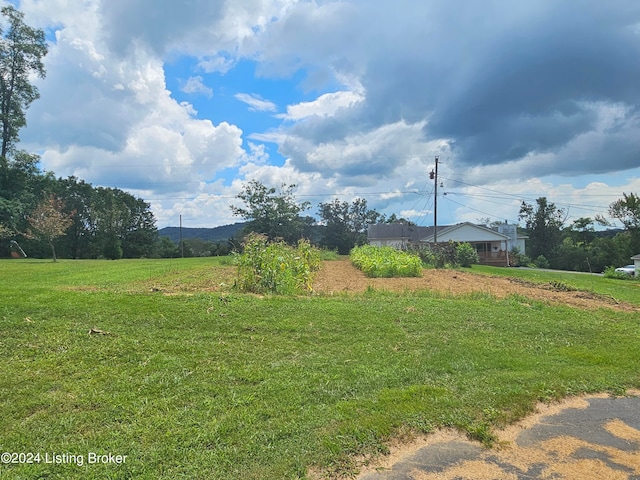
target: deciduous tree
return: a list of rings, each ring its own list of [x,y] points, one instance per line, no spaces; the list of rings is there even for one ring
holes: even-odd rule
[[[8,154],[15,146],[18,140],[18,131],[26,125],[26,111],[30,104],[39,97],[38,88],[31,83],[33,75],[43,78],[46,74],[42,59],[47,53],[44,31],[29,26],[24,23],[24,14],[8,4],[0,9],[1,14],[7,27],[1,30],[0,47],[0,123],[1,133],[0,162],[6,163]]]
[[[337,249],[339,254],[348,254],[354,246],[366,243],[367,239],[367,225],[383,220],[383,216],[376,211],[368,208],[366,199],[358,198],[350,203],[336,199],[326,203],[320,203],[318,212],[324,225],[321,245],[330,249]]]
[[[562,228],[564,223],[565,215],[564,211],[556,207],[554,203],[548,201],[546,197],[541,197],[536,200],[536,206],[523,202],[520,209],[519,215],[519,219],[525,221],[525,225],[528,232],[529,238],[527,243],[528,255],[534,259],[542,255],[548,259],[554,256],[562,240]]]
[[[53,194],[48,194],[37,206],[28,218],[28,222],[32,229],[29,235],[44,239],[49,245],[52,252],[53,261],[57,262],[54,240],[59,237],[65,235],[66,231],[72,223],[72,215],[64,212],[64,203]]]
[[[119,189],[98,187],[94,191],[91,204],[91,219],[95,241],[100,247],[100,254],[109,259],[118,259],[122,257],[131,258],[151,255],[157,238],[157,231],[153,214],[149,209],[149,204]]]
[[[616,201],[609,205],[609,212],[610,216],[618,220],[622,223],[630,238],[630,247],[629,254],[634,255],[640,252],[640,196],[634,193],[627,194],[623,192],[623,198]]]
[[[289,243],[294,243],[302,237],[306,224],[306,219],[299,214],[311,207],[309,202],[298,202],[293,193],[296,184],[287,185],[283,183],[280,188],[268,187],[256,180],[251,180],[243,186],[242,191],[236,197],[244,202],[245,207],[231,206],[232,213],[248,221],[245,233],[252,231],[266,235],[270,240],[280,238]]]

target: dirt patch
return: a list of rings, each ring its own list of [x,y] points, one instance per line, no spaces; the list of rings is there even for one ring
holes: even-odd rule
[[[556,283],[548,284],[537,284],[513,278],[482,275],[450,269],[432,270],[424,270],[421,278],[368,278],[346,259],[325,262],[314,284],[314,291],[323,294],[358,293],[371,289],[402,292],[408,291],[431,290],[442,294],[456,296],[477,293],[484,293],[497,298],[504,298],[511,295],[519,295],[533,300],[591,310],[606,308],[625,311],[640,311],[640,307],[619,301],[609,296],[571,289],[565,285]]]

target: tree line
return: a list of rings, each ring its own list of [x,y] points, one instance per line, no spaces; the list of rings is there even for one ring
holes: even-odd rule
[[[348,254],[353,247],[367,243],[367,228],[368,224],[403,222],[410,225],[414,223],[393,214],[388,217],[368,207],[366,199],[357,198],[351,203],[337,199],[318,205],[318,219],[302,213],[311,208],[311,203],[304,201],[299,203],[294,194],[295,184],[283,184],[279,187],[268,187],[255,179],[243,184],[243,189],[236,197],[245,204],[240,206],[231,205],[232,213],[245,220],[246,224],[240,235],[245,235],[251,232],[261,233],[271,240],[279,239],[292,244],[303,238],[309,239],[315,244],[330,250],[335,250],[340,254]]]
[[[610,229],[613,225],[604,216],[583,217],[567,224],[565,210],[559,208],[545,197],[538,198],[534,204],[522,202],[518,218],[524,222],[524,233],[528,234],[526,257],[523,263],[531,262],[539,267],[588,272],[602,272],[606,267],[623,265],[631,263],[630,257],[640,253],[640,197],[634,193],[623,193],[623,197],[607,206],[609,217],[622,223],[623,229]]]
[[[157,234],[154,218],[147,203],[119,189],[96,187],[74,177],[56,179],[51,172],[42,173],[38,168],[39,156],[18,149],[19,132],[26,124],[26,112],[32,102],[39,98],[38,88],[30,82],[32,77],[46,77],[43,60],[48,50],[43,30],[33,28],[24,23],[24,14],[8,4],[1,8],[2,25],[0,34],[0,241],[0,256],[9,256],[11,247],[9,240],[19,239],[22,246],[21,253],[26,250],[33,256],[62,256],[74,258],[107,258],[138,257],[150,254],[156,244]]]
[[[634,193],[624,194],[622,198],[609,205],[608,216],[621,222],[624,229],[611,229],[612,224],[602,216],[580,218],[567,225],[565,211],[543,197],[538,198],[534,204],[522,202],[518,219],[524,222],[524,227],[519,229],[521,233],[527,235],[526,252],[519,252],[520,263],[555,269],[601,272],[607,267],[628,264],[631,256],[640,253],[640,197]],[[232,212],[247,222],[242,234],[253,232],[261,233],[272,239],[280,239],[292,244],[301,238],[308,238],[320,246],[346,255],[353,247],[367,243],[367,225],[375,223],[413,223],[394,214],[388,217],[368,207],[365,199],[359,198],[350,203],[336,199],[318,205],[318,220],[303,213],[312,207],[308,202],[298,202],[293,193],[295,185],[282,185],[278,188],[266,186],[253,179],[244,185],[242,191],[237,197],[244,205],[231,207]]]
[[[100,258],[114,259],[153,256],[158,247],[158,238],[154,215],[145,201],[117,188],[95,187],[75,177],[55,178],[52,173],[41,173],[37,167],[37,156],[23,156],[20,161],[13,159],[0,167],[0,236],[4,241],[0,243],[0,257],[11,255],[9,240],[17,240],[24,251],[31,257]]]

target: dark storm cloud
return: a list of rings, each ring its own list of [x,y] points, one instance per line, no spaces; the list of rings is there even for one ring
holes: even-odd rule
[[[607,123],[610,106],[622,107],[626,112],[616,117],[617,129],[628,135],[640,136],[636,115],[640,101],[640,3],[633,1],[517,2],[505,1],[473,2],[456,0],[449,2],[355,2],[359,10],[350,10],[349,27],[358,34],[359,49],[350,44],[345,51],[359,57],[352,62],[333,63],[338,72],[345,65],[358,65],[341,73],[357,75],[366,93],[366,102],[347,114],[301,122],[288,132],[310,145],[343,140],[356,129],[365,132],[399,121],[410,123],[424,122],[424,141],[447,139],[457,160],[463,164],[498,164],[543,154],[559,155],[566,151],[580,152],[580,159],[555,158],[554,173],[585,173],[600,167],[601,157],[578,145],[584,139],[593,142],[593,136],[613,150],[608,166],[612,169],[628,168],[638,156],[628,141],[620,143]],[[307,170],[309,162],[285,145],[282,153],[292,153],[294,162]],[[320,62],[344,57],[344,51],[323,56],[316,51]],[[310,23],[306,22],[306,34],[313,36]],[[616,155],[617,144],[622,151]]]
[[[640,101],[640,39],[638,26],[640,10],[633,2],[572,2],[563,6],[555,2],[534,14],[513,17],[498,9],[494,11],[477,11],[477,24],[457,25],[461,30],[441,30],[436,43],[427,43],[435,36],[425,35],[424,52],[411,59],[399,52],[374,59],[364,81],[371,113],[383,123],[399,118],[413,120],[428,118],[425,134],[428,139],[448,138],[459,160],[466,163],[499,163],[524,157],[529,154],[557,151],[579,136],[596,130],[601,119],[591,106],[595,103],[626,105],[636,109]],[[586,171],[599,158],[586,158],[582,165]],[[487,15],[494,16],[487,26]],[[518,6],[508,6],[504,9],[518,9]],[[395,74],[383,77],[389,70]]]

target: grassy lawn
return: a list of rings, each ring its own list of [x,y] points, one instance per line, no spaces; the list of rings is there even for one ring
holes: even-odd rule
[[[457,427],[490,444],[493,429],[529,414],[535,402],[586,392],[609,391],[617,393],[640,386],[640,314],[603,310],[590,312],[509,298],[500,301],[482,294],[457,299],[428,292],[396,294],[371,291],[358,296],[264,297],[210,289],[229,283],[228,270],[210,259],[116,261],[0,261],[0,363],[0,452],[39,452],[41,461],[33,464],[0,464],[1,478],[286,479],[305,478],[310,467],[341,473],[353,470],[353,455],[384,452],[386,439],[410,432],[429,432],[442,426]],[[563,282],[640,304],[637,283],[563,274]],[[122,463],[88,464],[89,452],[128,456]],[[55,454],[82,456],[85,462],[44,463]],[[512,270],[533,281],[547,281],[541,273]],[[182,284],[183,293],[164,294]],[[88,334],[92,327],[109,334]],[[499,274],[473,266],[472,271]]]
[[[600,275],[581,273],[570,273],[558,271],[518,268],[507,268],[475,265],[470,269],[464,269],[476,273],[491,275],[513,277],[536,283],[561,282],[580,290],[589,291],[611,296],[617,300],[640,305],[640,280],[626,280],[608,279]]]

